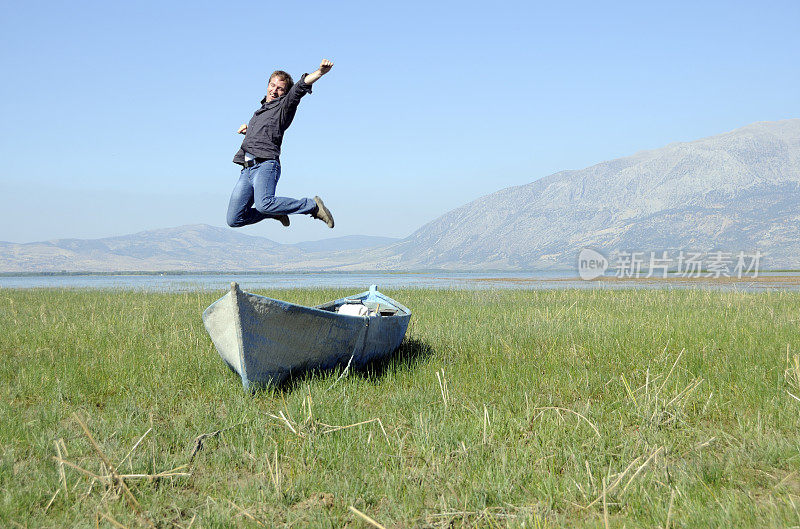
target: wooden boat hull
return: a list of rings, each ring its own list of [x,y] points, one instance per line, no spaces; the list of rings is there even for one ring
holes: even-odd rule
[[[334,309],[353,300],[362,300],[369,297],[370,291],[314,307],[306,307],[245,292],[234,282],[230,291],[203,312],[204,324],[218,352],[227,365],[240,376],[245,389],[272,384],[282,384],[291,374],[311,369],[328,369],[349,363],[356,368],[394,352],[399,347],[406,333],[411,313],[409,309],[375,291],[381,303],[396,308],[396,314],[389,316],[353,316],[336,313]]]

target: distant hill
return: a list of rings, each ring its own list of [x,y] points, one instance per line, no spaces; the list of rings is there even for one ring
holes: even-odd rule
[[[694,141],[674,144],[602,163],[580,170],[558,172],[529,184],[500,190],[449,212],[420,228],[406,239],[392,246],[384,259],[390,267],[468,269],[492,268],[505,269],[574,266],[580,248],[590,246],[607,253],[627,250],[648,252],[669,249],[763,252],[770,267],[800,267],[800,118],[775,122],[759,122],[731,132]]]
[[[246,235],[232,229],[199,224],[141,232],[129,235],[91,240],[63,239],[22,244],[0,242],[0,272],[39,272],[82,271],[95,272],[118,271],[208,270],[213,271],[236,270],[278,270],[293,269],[298,263],[307,262],[307,267],[318,268],[332,264],[329,256],[345,251],[369,248],[398,241],[392,238],[364,236],[350,236],[286,245],[261,237]]]

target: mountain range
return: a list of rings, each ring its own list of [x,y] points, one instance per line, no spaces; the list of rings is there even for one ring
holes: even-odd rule
[[[61,239],[21,244],[0,242],[0,272],[98,272],[121,271],[262,271],[290,269],[298,263],[307,263],[316,269],[334,266],[339,262],[329,257],[387,245],[399,240],[395,238],[356,235],[290,244],[282,244],[263,237],[247,235],[232,229],[196,224],[141,232],[122,236],[88,240],[78,239]]]
[[[527,184],[503,189],[448,212],[401,240],[378,237],[354,236],[288,245],[208,225],[192,225],[95,240],[66,239],[24,244],[0,243],[0,272],[60,271],[271,270],[465,269],[525,269],[574,267],[579,250],[588,246],[608,255],[625,251],[654,252],[672,250],[763,253],[763,263],[770,268],[800,267],[800,118],[773,122],[760,122],[726,133],[689,142],[676,143],[577,170],[561,171]]]
[[[468,269],[495,268],[511,269],[574,265],[581,247],[592,247],[603,252],[684,250],[691,251],[761,252],[771,267],[798,267],[800,260],[800,118],[773,122],[759,122],[730,132],[694,141],[678,143],[609,161],[580,170],[559,172],[525,185],[503,189],[444,214],[391,247],[395,263],[412,268],[436,267]]]

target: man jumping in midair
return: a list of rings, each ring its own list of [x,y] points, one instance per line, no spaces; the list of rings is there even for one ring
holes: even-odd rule
[[[248,124],[243,124],[237,131],[246,137],[232,161],[243,166],[239,179],[232,192],[227,213],[227,224],[232,227],[239,227],[255,223],[267,218],[279,220],[284,226],[290,226],[289,214],[307,214],[326,223],[329,228],[334,228],[334,221],[330,212],[319,197],[298,199],[274,196],[281,170],[279,158],[284,132],[291,125],[301,98],[312,91],[310,86],[331,70],[333,63],[323,59],[319,68],[311,74],[304,74],[296,85],[289,74],[280,70],[273,72],[269,78],[267,93]]]

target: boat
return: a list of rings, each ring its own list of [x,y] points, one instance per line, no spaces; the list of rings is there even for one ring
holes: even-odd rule
[[[359,368],[373,361],[387,356],[398,349],[405,335],[412,312],[403,305],[379,292],[374,284],[365,292],[312,307],[298,305],[246,292],[234,281],[229,291],[205,310],[202,316],[205,327],[216,349],[228,367],[240,376],[245,390],[284,383],[291,375],[310,370],[327,370],[341,365]]]

